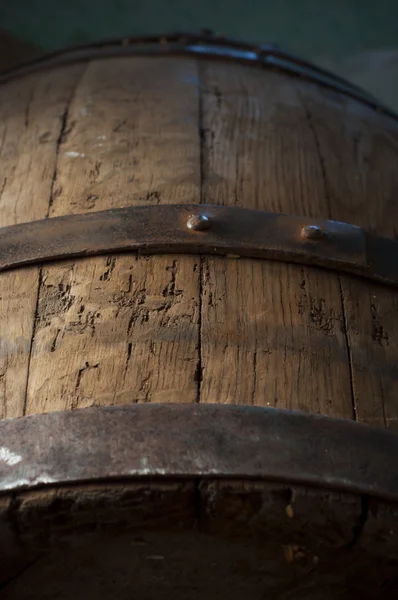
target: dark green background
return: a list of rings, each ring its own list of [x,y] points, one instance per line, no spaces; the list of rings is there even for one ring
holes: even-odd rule
[[[398,1],[342,0],[317,1],[313,0],[228,0],[134,0],[0,0],[0,22],[2,27],[27,40],[32,41],[47,49],[51,49],[73,43],[121,35],[172,30],[197,30],[205,26],[224,34],[248,39],[254,41],[276,41],[288,48],[308,56],[327,54],[340,56],[360,50],[395,45],[398,40]]]
[[[398,103],[398,0],[320,0],[228,0],[87,0],[0,0],[0,28],[24,40],[49,50],[72,44],[112,37],[179,30],[192,31],[208,28],[222,34],[257,42],[277,42],[283,47],[354,80],[391,104]]]

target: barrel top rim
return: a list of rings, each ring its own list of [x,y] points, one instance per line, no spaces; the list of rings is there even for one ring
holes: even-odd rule
[[[264,44],[248,43],[210,32],[206,30],[198,33],[187,33],[183,32],[131,37],[126,36],[71,46],[40,55],[30,60],[4,70],[0,70],[0,84],[43,70],[84,61],[116,57],[147,56],[166,56],[181,55],[218,60],[226,60],[278,70],[333,90],[369,106],[381,113],[398,120],[398,113],[384,105],[373,95],[345,79],[308,61],[282,49],[275,43]]]

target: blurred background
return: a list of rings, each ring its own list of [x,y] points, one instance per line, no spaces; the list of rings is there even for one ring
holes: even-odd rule
[[[398,0],[290,0],[269,1],[265,0],[217,0],[0,0],[0,69],[47,51],[75,44],[115,37],[122,37],[140,34],[182,31],[196,32],[204,28],[229,36],[252,42],[275,42],[285,49],[293,52],[343,76],[371,92],[386,104],[398,111]]]

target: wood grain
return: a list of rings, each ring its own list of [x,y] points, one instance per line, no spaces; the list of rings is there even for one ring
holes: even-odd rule
[[[398,172],[396,162],[398,150],[398,125],[396,121],[331,92],[320,97],[308,83],[302,89],[300,94],[319,146],[320,158],[324,164],[326,186],[331,208],[331,218],[353,223],[377,234],[393,238],[398,232]],[[398,372],[397,368],[398,340],[398,296],[396,291],[388,287],[348,276],[341,275],[342,293],[349,344],[356,415],[359,421],[398,429]]]
[[[354,408],[358,419],[393,426],[397,423],[396,328],[396,293],[385,287],[316,269],[254,260],[166,256],[136,259],[130,256],[110,256],[1,274],[0,314],[3,324],[0,348],[1,416],[102,404],[157,401],[243,403],[293,408],[352,418]],[[0,217],[3,225],[45,217],[93,211],[124,205],[193,202],[226,204],[354,222],[380,234],[395,235],[397,177],[393,158],[397,151],[397,128],[393,121],[336,94],[287,76],[237,65],[178,59],[108,59],[22,79],[5,85],[0,124],[2,171]]]
[[[42,268],[40,291],[27,390],[27,413],[127,402],[194,402],[197,394],[199,271],[195,257],[162,257],[108,256]],[[77,90],[66,119],[59,156],[49,216],[87,212],[130,205],[188,202],[199,202],[200,185],[197,68],[193,61],[143,58],[91,62]]]
[[[133,402],[204,402],[253,404],[297,409],[397,426],[397,294],[389,288],[323,270],[257,260],[198,257],[118,255],[62,262],[0,274],[0,418],[47,411]],[[110,59],[36,75],[2,86],[0,101],[0,222],[5,225],[54,216],[142,204],[209,202],[354,222],[381,235],[396,236],[398,177],[395,161],[398,148],[397,124],[354,102],[285,74],[236,65],[170,57]],[[273,597],[369,597],[388,598],[387,583],[395,594],[397,568],[395,507],[365,498],[264,482],[187,480],[178,482],[131,482],[24,492],[0,499],[0,512],[1,598],[32,598],[40,588],[42,597],[84,597],[89,581],[99,597],[114,597],[113,574],[122,598],[132,596],[125,577],[142,597],[149,581],[168,598],[177,580],[181,599],[196,598],[192,578],[199,577],[203,597],[218,598],[225,589],[229,598],[264,596],[264,578]],[[144,530],[157,552],[133,545]],[[174,568],[153,566],[166,554]],[[71,533],[80,544],[69,546]],[[39,581],[52,583],[44,592]]]
[[[58,73],[45,73],[15,81],[2,88],[0,98],[0,158],[1,164],[0,187],[0,226],[10,225],[46,217],[52,190],[52,179],[56,167],[59,139],[65,114],[70,100],[83,71],[84,66],[72,66]],[[38,268],[32,268],[0,274],[0,316],[1,326],[0,349],[0,418],[17,417],[23,414],[31,342],[38,289]]]
[[[202,370],[201,402],[255,404],[305,410],[322,414],[352,417],[351,387],[339,279],[337,275],[319,270],[263,261],[210,259],[204,258],[202,268],[203,293],[201,338]],[[204,174],[203,201],[207,203],[229,204],[271,211],[320,217],[328,216],[329,207],[315,141],[305,112],[296,91],[295,81],[271,72],[260,73],[240,66],[213,63],[202,67],[203,102]]]

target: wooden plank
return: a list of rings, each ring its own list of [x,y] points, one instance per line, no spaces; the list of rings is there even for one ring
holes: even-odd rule
[[[84,68],[80,65],[65,68],[62,72],[49,72],[19,80],[2,86],[0,100],[0,160],[1,164],[0,187],[0,227],[47,217],[46,216],[52,189],[52,181],[57,159],[57,151],[62,124],[70,99]],[[23,412],[32,332],[37,299],[38,283],[38,268],[33,268],[0,274],[0,316],[1,326],[0,349],[0,418],[21,416]]]
[[[288,408],[352,418],[352,405],[350,377],[338,276],[329,272],[264,261],[206,259],[202,263],[202,281],[203,295],[201,329],[201,402],[244,403]],[[323,178],[315,141],[304,110],[296,91],[297,80],[267,71],[262,73],[240,66],[208,63],[202,70],[203,99],[204,177],[203,202],[235,205],[286,213],[307,215],[313,217],[328,217],[328,205]]]
[[[398,153],[398,123],[349,99],[340,98],[332,93],[321,96],[308,85],[302,97],[314,132],[318,140],[320,154],[325,165],[325,181],[330,199],[332,218],[353,223],[380,235],[395,237],[398,232],[398,206],[396,200],[398,185],[397,157]],[[347,330],[350,350],[353,386],[356,412],[359,421],[390,427],[398,430],[398,378],[397,361],[398,349],[398,294],[394,289],[345,275],[341,277]]]
[[[134,402],[194,402],[197,396],[198,328],[199,272],[196,257],[159,257],[111,256],[82,260],[43,268],[27,394],[27,413],[73,408],[99,404]],[[60,150],[50,216],[93,211],[129,205],[188,202],[199,203],[200,178],[197,70],[194,61],[179,59],[124,58],[99,61],[90,64],[71,104]]]

